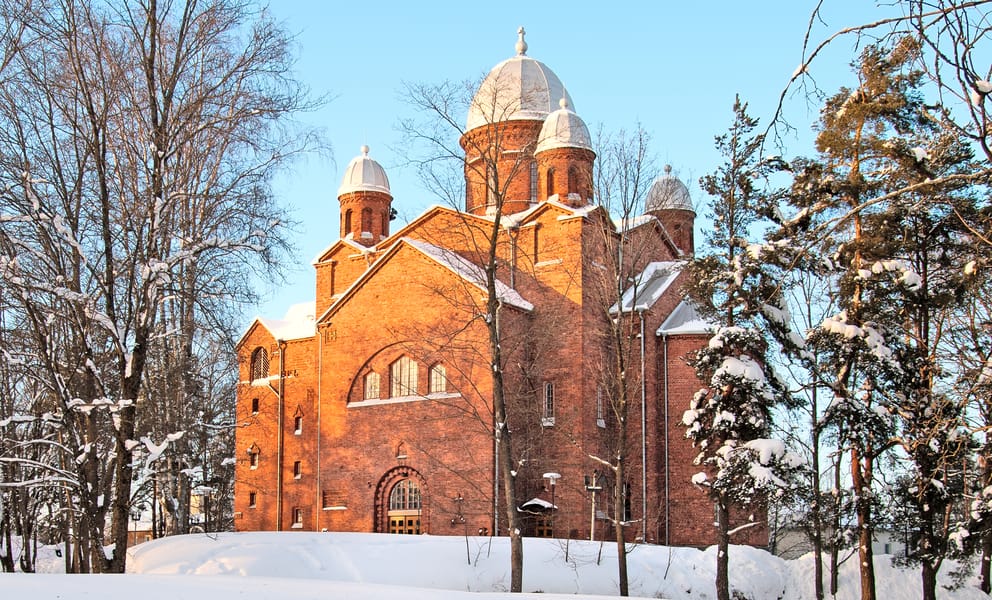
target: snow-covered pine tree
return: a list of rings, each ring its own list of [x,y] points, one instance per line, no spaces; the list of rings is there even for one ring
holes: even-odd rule
[[[960,277],[950,275],[950,265],[961,258],[961,220],[954,217],[954,209],[967,210],[965,195],[955,192],[955,179],[935,178],[967,165],[969,154],[955,137],[943,135],[939,116],[930,114],[918,91],[922,75],[910,68],[918,50],[912,41],[902,38],[889,47],[866,47],[856,67],[858,86],[844,89],[827,100],[821,116],[817,141],[818,157],[801,163],[790,196],[797,212],[772,238],[820,258],[799,263],[836,283],[829,299],[838,309],[808,335],[821,379],[832,388],[833,399],[824,418],[841,434],[839,450],[850,452],[851,479],[855,500],[862,599],[875,599],[872,541],[876,520],[875,468],[880,457],[897,444],[903,447],[916,484],[910,487],[921,518],[931,524],[939,512],[944,518],[952,500],[940,483],[951,464],[959,460],[966,445],[961,432],[961,405],[939,394],[939,322],[953,307],[962,290]],[[924,590],[932,587],[943,550],[934,555],[919,554],[924,564]],[[931,538],[930,548],[945,545]],[[946,542],[949,527],[941,535]]]
[[[763,161],[758,158],[763,136],[752,134],[758,122],[747,115],[745,102],[735,99],[734,120],[729,132],[716,138],[716,145],[727,163],[701,179],[701,187],[714,199],[711,206],[714,229],[706,237],[706,250],[692,261],[689,293],[702,314],[715,323],[713,338],[689,360],[706,387],[697,392],[683,418],[687,436],[700,451],[694,461],[704,469],[692,478],[694,484],[705,489],[716,506],[718,534],[717,576],[715,581],[719,600],[729,600],[728,549],[734,532],[753,525],[755,520],[731,530],[731,507],[743,511],[760,509],[769,494],[780,494],[792,487],[791,480],[802,465],[802,459],[788,451],[783,441],[770,439],[773,407],[788,401],[787,393],[769,363],[770,327],[781,330],[788,321],[780,304],[780,289],[774,277],[770,277],[762,256],[766,248],[748,241],[758,223],[759,208],[765,197],[755,183],[782,164],[777,160]]]

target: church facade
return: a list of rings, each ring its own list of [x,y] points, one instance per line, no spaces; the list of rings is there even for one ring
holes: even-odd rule
[[[495,66],[476,92],[460,142],[465,154],[465,206],[434,207],[392,232],[393,199],[387,175],[365,148],[346,168],[339,191],[340,235],[313,262],[316,273],[315,301],[293,307],[283,320],[256,318],[238,342],[235,526],[238,530],[344,531],[452,535],[505,534],[493,418],[492,356],[486,321],[488,295],[484,268],[491,252],[497,266],[495,291],[508,413],[515,459],[516,502],[528,536],[610,539],[614,519],[626,521],[629,540],[699,546],[714,543],[713,505],[691,482],[696,452],[684,438],[681,416],[701,384],[683,358],[708,340],[707,328],[681,296],[682,263],[692,255],[694,211],[686,187],[668,171],[653,184],[641,216],[617,225],[595,201],[592,176],[596,158],[589,134],[563,84],[547,66],[529,56],[521,29],[515,55]],[[627,435],[620,441],[611,368],[616,351],[609,343],[609,324],[624,322],[629,351]],[[611,297],[607,254],[619,244],[631,245],[632,269],[621,298]],[[765,545],[768,528],[758,524],[734,542]],[[628,476],[618,482],[607,464],[622,447]]]

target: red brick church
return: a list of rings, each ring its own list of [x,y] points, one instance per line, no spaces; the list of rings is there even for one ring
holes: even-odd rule
[[[484,307],[486,296],[482,267],[494,226],[494,187],[502,192],[503,208],[496,247],[500,327],[503,331],[507,400],[515,454],[517,502],[529,535],[597,539],[611,536],[611,519],[627,520],[630,538],[675,545],[708,545],[714,541],[713,506],[690,482],[694,452],[678,423],[699,383],[683,358],[708,340],[706,326],[681,298],[681,262],[692,254],[694,213],[687,188],[668,171],[653,184],[641,217],[617,225],[593,197],[594,154],[589,133],[561,81],[546,65],[528,56],[522,29],[513,56],[494,67],[475,94],[460,143],[465,152],[465,207],[434,207],[391,232],[392,198],[387,174],[365,148],[346,168],[339,190],[340,236],[315,258],[315,301],[293,307],[283,320],[257,318],[238,342],[236,530],[354,531],[449,535],[505,533],[493,432],[491,367]],[[609,363],[605,326],[613,318],[628,319],[635,336],[628,445],[629,479],[617,482],[593,457],[609,456],[616,420],[604,393],[604,364]],[[605,241],[618,239],[619,227],[638,244],[636,287],[625,294],[620,306],[604,303],[602,292]],[[767,543],[767,528],[759,525],[737,542]],[[622,514],[615,514],[611,495],[618,488],[624,495]]]

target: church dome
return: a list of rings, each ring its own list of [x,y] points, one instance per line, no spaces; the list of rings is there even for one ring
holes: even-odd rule
[[[671,174],[672,168],[669,164],[664,167],[664,175],[656,179],[649,190],[645,204],[645,212],[651,212],[659,210],[672,209],[685,210],[695,213],[688,188],[675,176]]]
[[[338,192],[338,196],[348,193],[360,191],[372,191],[390,194],[389,182],[384,169],[379,163],[369,157],[369,147],[366,145],[361,147],[361,154],[350,161],[347,167]]]
[[[571,106],[571,98],[561,82],[551,69],[541,62],[526,56],[527,45],[524,40],[525,30],[521,27],[518,31],[519,37],[516,47],[517,55],[496,65],[482,82],[472,101],[468,114],[466,129],[469,130],[495,122],[515,120],[542,120],[555,109],[559,99],[566,98]]]
[[[592,150],[591,136],[585,123],[576,113],[569,108],[569,104],[567,98],[561,98],[559,102],[560,108],[548,115],[541,130],[535,151],[536,153],[557,148],[579,148]]]

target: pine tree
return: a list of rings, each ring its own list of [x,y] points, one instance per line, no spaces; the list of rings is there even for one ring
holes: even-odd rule
[[[756,521],[731,530],[731,506],[743,510],[757,510],[769,495],[786,491],[802,460],[787,451],[783,441],[770,439],[774,406],[787,402],[787,393],[769,363],[770,327],[781,331],[788,322],[780,305],[778,286],[765,270],[764,247],[747,241],[756,225],[763,196],[755,182],[778,166],[777,161],[759,161],[762,136],[752,134],[758,122],[747,115],[746,105],[737,99],[734,105],[734,121],[728,133],[716,138],[716,146],[728,161],[714,173],[700,179],[704,191],[713,197],[712,214],[714,229],[707,237],[707,251],[691,262],[691,295],[701,313],[717,324],[709,344],[689,360],[700,380],[708,385],[697,393],[683,416],[687,436],[700,451],[694,461],[705,469],[693,477],[693,483],[705,489],[716,505],[718,536],[716,595],[721,600],[730,600],[728,554],[731,535]]]

